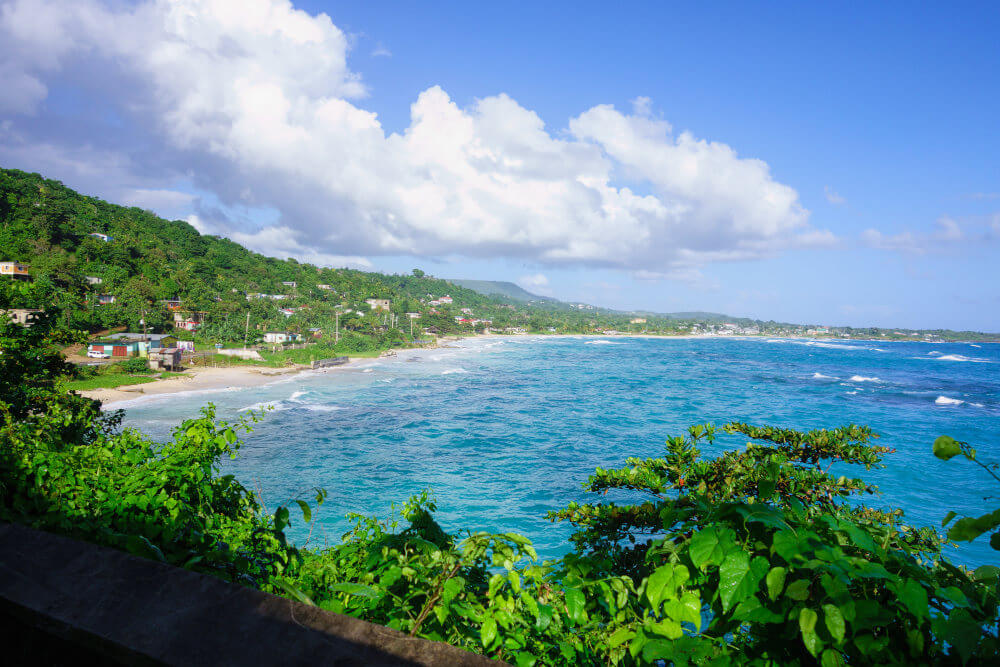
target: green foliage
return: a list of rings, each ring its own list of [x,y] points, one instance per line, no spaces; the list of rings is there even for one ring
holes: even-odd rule
[[[958,441],[948,436],[940,436],[933,442],[932,451],[935,456],[946,461],[960,455],[979,466],[996,481],[1000,482],[997,472],[1000,466],[997,462],[982,462],[977,455],[977,451],[966,442]],[[1000,508],[978,517],[964,517],[952,524],[947,533],[948,539],[958,541],[971,541],[982,535],[1000,527]],[[1000,530],[991,535],[989,542],[993,549],[1000,551]],[[958,514],[953,511],[948,513],[941,525],[946,527]]]
[[[233,476],[220,474],[220,458],[237,456],[241,437],[261,415],[251,414],[233,425],[216,420],[212,406],[174,430],[171,441],[155,444],[134,430],[121,430],[117,415],[101,415],[96,403],[66,391],[49,375],[69,373],[55,346],[60,312],[55,307],[30,329],[0,323],[0,365],[0,521],[19,521],[219,577],[521,665],[606,664],[991,664],[998,653],[998,567],[969,572],[940,557],[941,539],[933,530],[905,526],[901,512],[872,509],[859,501],[878,492],[859,479],[829,474],[830,463],[876,467],[890,450],[872,445],[873,432],[860,425],[804,432],[743,424],[693,426],[686,436],[668,438],[663,458],[628,459],[623,469],[596,470],[584,486],[591,493],[621,496],[623,503],[572,504],[550,517],[574,525],[573,552],[555,561],[539,562],[529,539],[513,533],[446,533],[434,520],[435,503],[426,493],[412,498],[387,522],[353,514],[354,527],[338,544],[319,550],[289,544],[284,531],[294,519],[310,523],[327,493],[313,488],[306,499],[288,498],[271,511]],[[724,435],[747,437],[750,443],[704,459],[698,447]],[[2,295],[7,302],[31,296],[29,286],[5,287]],[[951,442],[942,441],[935,450],[942,458],[955,456]],[[962,453],[976,460],[965,443],[955,443]]]
[[[130,373],[149,374],[153,372],[150,368],[148,360],[141,357],[130,357],[118,363],[117,365],[123,373]]]

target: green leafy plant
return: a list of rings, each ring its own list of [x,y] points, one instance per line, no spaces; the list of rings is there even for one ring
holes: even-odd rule
[[[956,440],[949,436],[939,436],[932,445],[933,454],[940,459],[947,461],[959,455],[981,467],[988,475],[1000,483],[1000,477],[997,473],[1000,468],[998,462],[983,462],[978,458],[977,451],[969,443]],[[963,517],[954,522],[948,530],[947,535],[948,539],[958,541],[971,541],[982,535],[1000,527],[1000,508],[978,517]],[[1000,550],[1000,530],[990,535],[989,544],[993,549]],[[956,512],[950,511],[942,522],[942,526],[946,526],[957,516]]]

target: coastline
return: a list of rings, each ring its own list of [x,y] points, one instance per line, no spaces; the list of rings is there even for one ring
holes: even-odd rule
[[[184,371],[187,377],[175,377],[138,385],[131,385],[120,388],[108,388],[80,391],[83,396],[101,401],[103,409],[114,409],[116,405],[142,397],[181,394],[202,391],[251,388],[289,379],[311,369],[305,365],[285,368],[274,368],[255,366],[233,366],[218,368],[191,368]],[[485,334],[441,337],[436,345],[415,349],[429,349],[466,339],[498,338],[502,339],[532,336],[547,338],[587,338],[604,339],[627,338],[673,340],[704,339],[734,339],[763,340],[773,336],[721,336],[706,334],[663,335],[659,334],[621,334],[613,336],[588,334],[560,334],[538,333],[515,335]],[[352,368],[365,361],[371,361],[370,357],[353,357],[345,365],[324,369],[319,372],[335,372]],[[837,342],[844,339],[836,339],[804,337],[784,337],[789,340],[801,340],[821,342]],[[849,339],[853,342],[893,343],[898,342],[874,339]],[[930,342],[926,341],[898,341],[903,342]]]

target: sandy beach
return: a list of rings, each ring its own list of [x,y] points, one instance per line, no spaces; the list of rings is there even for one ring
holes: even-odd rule
[[[304,365],[282,369],[276,368],[238,366],[225,368],[190,368],[184,371],[187,377],[175,377],[138,385],[133,385],[110,389],[98,389],[79,392],[81,395],[101,401],[105,408],[114,408],[116,403],[133,400],[142,396],[172,394],[234,387],[245,388],[263,385],[284,379],[310,369]],[[356,358],[344,365],[325,369],[320,372],[334,372],[356,365],[366,359]]]

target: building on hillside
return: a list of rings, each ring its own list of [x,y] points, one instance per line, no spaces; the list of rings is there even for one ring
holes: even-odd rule
[[[422,315],[418,312],[407,312],[406,315],[409,319],[420,319]]]
[[[308,330],[312,338],[318,339],[322,337],[323,333],[322,329],[314,327],[315,328],[309,328]]]
[[[440,303],[446,304],[450,304],[453,303],[453,298],[448,295],[439,298]]]
[[[97,238],[106,243],[113,241],[113,237],[99,232],[89,233],[90,236]]]
[[[177,340],[176,345],[177,348],[183,351],[188,351],[192,352],[195,350],[195,346],[194,341]]]
[[[109,335],[103,339],[90,342],[88,346],[88,352],[104,353],[112,357],[147,356],[149,352],[169,347],[177,347],[177,338],[168,334],[148,334],[128,332]]]
[[[269,295],[261,295],[264,297],[268,298],[272,300],[285,300],[289,298],[289,296],[284,294],[271,294]]]
[[[181,369],[181,363],[182,349],[175,347],[169,347],[155,350],[150,350],[148,354],[148,361],[150,369],[161,371],[175,371]]]
[[[384,311],[390,311],[391,301],[388,299],[382,299],[370,298],[366,299],[365,303],[369,305],[373,311],[379,310]]]
[[[472,309],[468,308],[461,308],[460,311],[461,313],[472,316],[473,312]]]
[[[190,312],[173,312],[174,327],[194,332],[203,322],[205,313],[204,311],[194,311]]]
[[[0,276],[7,276],[15,279],[26,280],[30,280],[29,266],[15,261],[9,261],[7,262],[0,262]]]
[[[301,340],[301,335],[295,333],[285,332],[266,332],[264,335],[264,342],[278,344],[289,342],[296,342]]]
[[[646,324],[648,321],[644,318],[634,318],[630,320],[630,324]]]
[[[437,306],[439,306],[443,303],[439,300],[432,300],[428,302],[428,305],[436,307]]]
[[[21,326],[31,326],[32,321],[37,314],[44,312],[42,309],[29,309],[15,308],[17,309],[0,310],[0,314],[6,314],[10,321]]]
[[[178,298],[169,299],[161,300],[161,303],[165,305],[167,309],[172,311],[176,311],[181,309],[181,300]]]
[[[327,284],[317,284],[316,287],[321,290],[332,290],[332,289],[331,285]]]
[[[103,295],[97,295],[97,305],[106,305],[115,303],[116,299],[115,295]]]
[[[282,284],[284,286],[294,288],[292,289],[297,288],[297,282],[293,281],[283,281]]]
[[[297,309],[291,308],[283,308],[278,311],[287,318],[295,314]]]
[[[85,276],[85,279],[88,284],[94,286],[103,284],[103,278],[95,276]]]

